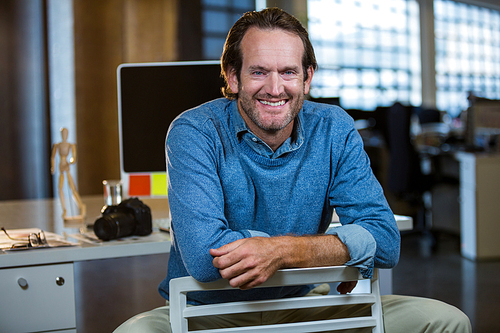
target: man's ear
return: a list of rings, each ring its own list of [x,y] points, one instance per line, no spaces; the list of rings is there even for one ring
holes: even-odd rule
[[[237,94],[238,93],[239,87],[237,75],[235,68],[230,66],[226,71],[226,75],[229,87],[233,93]]]
[[[314,72],[314,70],[312,66],[310,66],[307,70],[308,77],[307,80],[304,81],[304,94],[308,94],[310,89],[310,87]]]

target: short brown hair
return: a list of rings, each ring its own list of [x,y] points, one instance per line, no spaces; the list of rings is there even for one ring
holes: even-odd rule
[[[230,66],[235,70],[239,82],[242,67],[243,59],[240,46],[242,39],[249,28],[254,27],[261,29],[281,29],[294,34],[301,38],[304,46],[304,52],[302,60],[302,65],[304,73],[304,80],[308,79],[308,68],[312,66],[315,71],[317,68],[317,64],[313,48],[308,36],[308,32],[296,18],[279,8],[268,8],[258,12],[256,11],[245,13],[233,26],[229,32],[226,40],[221,58],[221,74],[225,80],[225,86],[222,90],[225,97],[229,99],[233,99],[237,98],[237,93],[232,92],[229,86],[226,71]]]

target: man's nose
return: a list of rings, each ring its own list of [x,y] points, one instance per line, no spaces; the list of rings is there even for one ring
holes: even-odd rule
[[[268,77],[266,81],[266,87],[265,85],[266,93],[273,96],[278,96],[282,94],[284,91],[283,79],[281,77],[278,73],[272,72]]]

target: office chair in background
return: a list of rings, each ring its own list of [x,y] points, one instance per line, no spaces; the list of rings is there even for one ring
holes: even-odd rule
[[[424,205],[424,193],[431,189],[431,178],[426,176],[422,173],[419,155],[414,146],[410,134],[410,130],[412,111],[412,107],[403,105],[400,103],[396,103],[388,109],[387,116],[387,128],[386,141],[389,152],[389,162],[387,180],[387,189],[399,199],[403,200],[419,210],[424,209],[424,217],[425,215],[425,210],[431,208]],[[417,218],[417,227],[425,228],[425,221],[421,218]]]
[[[387,130],[386,139],[389,152],[389,164],[387,176],[387,190],[399,200],[403,200],[415,209],[414,217],[415,225],[414,232],[423,236],[424,243],[430,246],[431,251],[437,248],[437,240],[443,231],[433,229],[432,212],[432,192],[438,185],[447,184],[458,185],[458,179],[444,175],[440,168],[440,162],[439,155],[433,156],[417,151],[410,133],[411,119],[413,112],[413,107],[396,103],[388,109],[387,118]],[[422,116],[431,121],[438,120],[438,110],[431,110]],[[434,166],[426,172],[422,171],[422,166],[425,159]]]

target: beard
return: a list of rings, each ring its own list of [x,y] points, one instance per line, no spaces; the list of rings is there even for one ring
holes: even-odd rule
[[[239,104],[241,108],[254,124],[262,130],[268,132],[276,132],[284,128],[293,121],[300,111],[304,101],[304,93],[300,94],[295,97],[288,93],[284,93],[278,96],[272,96],[268,94],[258,94],[250,96],[240,89],[240,93],[238,95]],[[272,99],[270,98],[279,99],[286,99],[288,109],[286,113],[279,118],[274,119],[270,121],[265,121],[257,107],[257,103],[260,103],[258,99]]]

